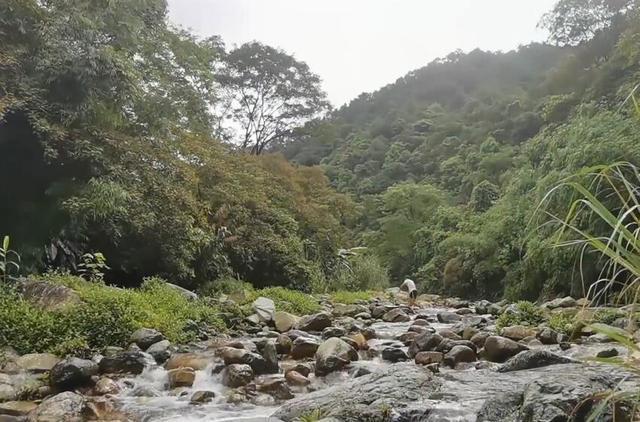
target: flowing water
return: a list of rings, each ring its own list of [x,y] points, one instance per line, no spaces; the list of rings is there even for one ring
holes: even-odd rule
[[[269,416],[279,408],[270,396],[265,395],[257,404],[244,403],[236,404],[227,403],[225,395],[228,390],[222,383],[221,376],[213,373],[213,366],[197,371],[195,381],[191,388],[168,390],[168,372],[158,365],[145,370],[140,376],[119,380],[124,391],[116,398],[123,411],[143,421],[177,422],[232,421],[257,422],[277,420]],[[558,374],[558,370],[568,377],[575,373],[586,369],[583,365],[559,365],[510,373],[499,373],[495,371],[496,364],[487,363],[483,366],[471,366],[467,369],[457,370],[442,368],[440,376],[445,384],[444,393],[436,398],[430,398],[427,404],[432,410],[429,420],[463,421],[474,420],[474,415],[485,400],[495,394],[510,391],[515,387],[539,378]],[[380,350],[388,344],[399,343],[394,339],[407,331],[413,321],[398,323],[377,322],[371,325],[378,337],[369,341],[370,348]],[[565,351],[560,350],[559,345],[537,346],[555,353],[576,359],[592,358],[599,350],[610,349],[611,344],[595,344],[576,345]],[[310,375],[309,392],[347,381],[351,378],[346,370],[321,378]],[[389,363],[361,352],[361,360],[351,363],[352,368],[363,367],[373,372],[390,364]],[[439,330],[453,325],[436,322],[436,313],[447,309],[438,308],[420,309],[418,313],[430,321],[430,327]],[[216,397],[208,404],[190,404],[190,396],[197,391],[213,391]],[[306,390],[291,388],[296,395],[305,394]]]

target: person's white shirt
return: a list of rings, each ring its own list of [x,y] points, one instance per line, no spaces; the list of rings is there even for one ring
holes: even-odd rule
[[[415,284],[413,280],[409,279],[405,279],[401,286],[400,287],[401,290],[405,290],[408,292],[416,291],[417,289]]]

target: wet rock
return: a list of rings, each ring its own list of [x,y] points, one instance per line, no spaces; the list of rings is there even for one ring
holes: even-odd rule
[[[542,305],[543,308],[552,309],[561,308],[576,307],[576,300],[569,296],[555,299],[554,300],[546,302]]]
[[[352,361],[358,360],[358,355],[355,349],[341,339],[333,337],[327,340],[319,346],[315,354],[315,360],[316,364],[315,373],[319,376],[324,376],[330,373],[341,369]]]
[[[480,332],[471,337],[470,341],[475,345],[477,349],[479,349],[483,348],[486,340],[490,335],[489,333],[484,332]]]
[[[437,314],[437,318],[440,323],[448,323],[452,324],[458,322],[462,320],[461,316],[455,313],[451,312],[438,312]]]
[[[401,308],[395,308],[385,313],[382,317],[385,322],[406,322],[411,321],[411,317],[405,313],[405,311]]]
[[[130,342],[134,343],[143,350],[147,349],[152,345],[161,341],[166,338],[158,331],[154,329],[146,328],[140,328],[133,333],[130,338]]]
[[[557,344],[558,342],[558,333],[554,330],[548,327],[543,329],[538,333],[537,337],[541,342],[542,344],[546,344],[548,345],[553,344]]]
[[[415,359],[415,363],[419,365],[427,365],[435,363],[441,363],[444,359],[444,354],[440,352],[434,351],[426,351],[424,352],[420,352],[416,354]]]
[[[194,392],[190,398],[190,403],[195,405],[208,403],[212,401],[216,396],[214,392],[212,391],[201,390],[199,391]]]
[[[419,333],[413,332],[406,332],[396,337],[396,339],[406,345],[410,345],[415,339],[415,338],[419,336]]]
[[[251,352],[245,349],[237,349],[229,347],[225,347],[221,349],[221,355],[226,365],[237,364],[248,364],[256,374],[267,374],[274,371],[273,362],[269,363],[262,355]],[[277,364],[277,358],[276,360],[276,366]]]
[[[617,349],[613,348],[610,349],[602,350],[597,353],[595,357],[602,358],[609,358],[618,356],[619,353]]]
[[[370,347],[369,346],[366,339],[364,335],[360,332],[361,333],[357,333],[351,334],[347,337],[352,340],[355,344],[354,348],[357,350],[366,350]]]
[[[83,414],[86,404],[85,398],[78,394],[71,392],[64,392],[45,399],[29,416],[29,421],[38,422],[57,422],[61,421],[70,422],[80,422],[84,420]]]
[[[484,403],[477,414],[477,422],[494,422],[499,421],[514,422],[518,421],[518,411],[523,399],[523,394],[519,391],[514,392],[507,392],[491,398]]]
[[[438,334],[444,338],[447,338],[453,340],[462,340],[462,337],[457,334],[450,329],[445,328],[438,331]]]
[[[274,317],[273,317],[276,329],[278,332],[282,333],[286,332],[292,329],[298,321],[298,317],[286,312],[279,311],[274,313]]]
[[[369,340],[377,338],[376,330],[370,327],[368,327],[361,330],[362,335],[364,336],[366,340]]]
[[[92,384],[92,377],[98,373],[98,365],[92,361],[88,360],[71,357],[58,362],[51,370],[49,374],[49,381],[51,386],[54,390],[59,392],[71,390]]]
[[[77,293],[68,287],[58,284],[54,284],[42,281],[28,280],[23,279],[19,282],[17,287],[25,300],[38,307],[47,310],[57,310],[80,303],[81,299]]]
[[[610,337],[603,333],[598,333],[596,334],[590,335],[586,340],[587,342],[592,343],[608,343],[614,341]]]
[[[405,361],[409,360],[409,357],[405,351],[399,348],[392,347],[388,347],[382,350],[382,358],[385,360],[393,363]]]
[[[354,317],[359,314],[364,313],[368,313],[368,309],[366,306],[355,304],[351,304],[347,305],[338,303],[334,305],[332,313],[334,316],[339,317],[347,316]]]
[[[294,370],[290,370],[292,371],[288,371],[285,375],[285,378],[289,384],[296,386],[304,386],[309,385],[311,381],[306,377],[298,372]]]
[[[455,313],[459,315],[468,315],[473,313],[475,312],[471,309],[466,307],[465,308],[461,308],[456,310]]]
[[[369,368],[362,366],[358,366],[350,370],[349,374],[351,378],[356,378],[364,376],[372,373],[372,372]]]
[[[233,364],[228,366],[223,370],[222,375],[222,381],[225,386],[233,388],[241,387],[250,383],[253,378],[253,372],[252,368],[248,365],[244,364]]]
[[[572,347],[571,343],[567,342],[560,342],[559,345],[560,349],[564,351],[567,350]]]
[[[444,357],[444,363],[453,368],[458,364],[468,362],[473,362],[477,360],[476,354],[474,350],[466,346],[461,345],[457,345],[452,348]]]
[[[104,357],[99,364],[99,370],[101,374],[110,373],[112,374],[121,373],[140,374],[149,363],[150,356],[138,351],[125,351],[127,352],[122,352],[112,357]]]
[[[574,363],[576,362],[574,360],[561,356],[555,354],[545,350],[527,350],[519,353],[510,359],[498,369],[498,372],[509,372],[522,370],[542,367],[552,365]]]
[[[275,342],[276,345],[276,349],[279,354],[289,354],[291,351],[293,343],[291,339],[287,335],[283,334],[280,334],[277,338]]]
[[[259,317],[260,321],[267,322],[271,321],[274,317],[275,311],[275,305],[274,301],[268,298],[263,297],[259,297],[252,303],[252,308],[256,313]]]
[[[439,390],[441,386],[441,381],[437,379],[428,371],[411,363],[400,363],[391,365],[378,372],[367,375],[305,395],[300,396],[287,402],[277,410],[273,416],[287,421],[294,420],[302,415],[311,411],[317,410],[327,417],[333,417],[343,422],[354,422],[368,420],[387,420],[387,409],[391,406],[396,410],[400,410],[417,401],[421,400],[430,393]]]
[[[340,337],[340,339],[349,345],[355,350],[358,350],[359,348],[357,343],[352,339],[348,337],[344,336],[342,337]]]
[[[140,384],[142,385],[136,385],[132,391],[131,391],[130,395],[134,397],[158,397],[162,396],[162,393],[153,387],[148,385]]]
[[[462,335],[462,339],[467,340],[471,340],[474,336],[480,332],[478,328],[470,326],[466,326],[463,330]]]
[[[61,359],[49,353],[34,353],[32,354],[25,354],[16,359],[16,363],[18,367],[26,371],[36,373],[41,373],[50,371]]]
[[[262,351],[262,355],[265,361],[265,367],[266,373],[275,373],[279,372],[278,358],[277,347],[275,341],[269,340],[264,346]]]
[[[408,328],[408,332],[413,332],[417,334],[422,334],[426,332],[432,332],[436,331],[433,328],[424,326],[417,325],[413,325]]]
[[[296,327],[298,330],[307,331],[321,331],[327,327],[331,326],[331,317],[328,313],[323,312],[312,315],[309,315],[302,318],[297,322]]]
[[[485,353],[488,360],[496,362],[502,362],[524,350],[529,350],[526,346],[518,343],[510,339],[498,336],[490,336],[485,340],[484,349]]]
[[[12,401],[8,402],[0,403],[0,421],[3,421],[2,416],[25,417],[32,411],[38,407],[38,405],[31,401]]]
[[[295,371],[301,374],[306,377],[308,377],[313,370],[313,364],[307,363],[297,363],[294,365],[290,366],[286,368],[285,373],[285,374],[290,371]]]
[[[357,314],[353,317],[357,319],[368,320],[372,319],[372,317],[370,313],[366,312],[362,312],[362,313]]]
[[[268,379],[257,385],[258,391],[266,393],[279,400],[286,400],[290,399],[294,397],[285,379],[278,377],[279,378]]]
[[[105,395],[109,394],[114,395],[119,393],[121,389],[119,385],[115,381],[111,379],[106,377],[101,377],[96,383],[93,389],[94,395]]]
[[[195,379],[195,371],[191,368],[179,368],[168,371],[168,376],[169,386],[171,389],[181,387],[191,387]]]
[[[430,351],[435,350],[438,346],[443,340],[443,337],[438,334],[425,333],[415,338],[414,342],[409,346],[408,355],[413,358],[418,352],[425,351]]]
[[[533,328],[520,325],[514,325],[516,326],[511,326],[503,328],[501,332],[501,336],[517,341],[522,340],[528,337],[535,337],[537,333],[537,330]]]
[[[208,366],[214,362],[214,355],[203,353],[175,353],[167,361],[164,368],[168,370],[184,367],[189,367],[195,370],[204,370]]]
[[[372,318],[379,319],[386,313],[391,310],[391,309],[385,306],[375,306],[371,308],[371,314]]]
[[[294,341],[292,346],[291,355],[294,359],[298,359],[309,358],[314,356],[320,344],[317,340],[310,338],[299,337]]]
[[[146,353],[150,354],[159,365],[167,361],[171,354],[170,349],[171,345],[168,340],[163,340],[158,342],[151,345],[146,351]]]
[[[328,339],[334,337],[341,337],[346,335],[346,330],[342,328],[338,327],[326,327],[322,332],[322,338],[324,339]]]

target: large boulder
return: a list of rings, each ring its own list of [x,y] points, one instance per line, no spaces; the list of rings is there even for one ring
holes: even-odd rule
[[[545,350],[526,350],[519,353],[510,359],[498,369],[498,372],[507,372],[516,371],[560,364],[576,363],[576,361],[566,357],[555,354]]]
[[[339,338],[332,337],[322,343],[318,348],[315,354],[316,367],[315,370],[316,375],[323,376],[335,371],[341,369],[352,361],[358,360],[358,355],[355,349]]]
[[[437,364],[443,361],[444,357],[443,353],[435,351],[423,351],[425,352],[420,352],[415,355],[415,363],[419,365],[428,365],[436,363]]]
[[[169,388],[187,387],[191,387],[195,380],[195,371],[191,368],[179,368],[168,371]]]
[[[167,360],[171,355],[170,346],[171,348],[171,343],[167,340],[163,340],[158,342],[151,345],[146,351],[150,355],[153,357],[158,364],[161,364],[167,361]]]
[[[253,302],[252,307],[260,319],[261,321],[268,322],[272,320],[274,316],[275,312],[275,305],[274,301],[268,298],[263,297],[259,297]]]
[[[53,284],[48,282],[32,280],[23,280],[18,283],[18,289],[21,293],[23,298],[27,301],[36,306],[46,310],[58,310],[81,302],[79,295],[73,290],[65,286],[58,284]]]
[[[293,343],[290,337],[284,334],[280,334],[276,339],[275,341],[276,347],[278,354],[289,354],[291,351]]]
[[[409,357],[414,357],[418,352],[425,351],[431,351],[435,350],[444,339],[439,334],[427,332],[416,337],[409,347],[408,351]]]
[[[138,351],[124,351],[112,357],[104,357],[99,364],[99,371],[103,374],[107,373],[114,374],[122,374],[126,373],[131,374],[141,374],[145,368],[152,363],[152,358],[145,353]]]
[[[558,332],[550,328],[544,328],[537,334],[537,338],[544,344],[557,344],[559,339]]]
[[[0,403],[0,421],[5,422],[5,419],[7,422],[11,421],[11,422],[20,420],[19,418],[24,418],[31,412],[39,406],[36,403],[31,401],[11,401],[9,402]],[[8,417],[14,417],[17,419],[12,419]]]
[[[451,312],[446,312],[442,311],[444,312],[438,312],[437,314],[437,318],[440,323],[444,323],[451,324],[458,322],[462,320],[461,316],[455,313]]]
[[[273,416],[286,421],[296,420],[303,415],[316,410],[326,417],[333,417],[343,422],[358,422],[368,420],[388,420],[388,409],[392,408],[395,412],[401,413],[406,407],[424,399],[425,396],[440,389],[442,384],[440,380],[434,377],[429,371],[411,363],[397,363],[384,368],[379,371],[366,375],[308,394],[299,396],[287,402],[279,408]],[[406,420],[401,418],[397,420]]]
[[[233,364],[226,367],[222,372],[222,381],[224,385],[228,387],[235,388],[243,386],[248,384],[253,378],[253,372],[250,366],[245,364]]]
[[[549,309],[563,308],[576,307],[576,300],[569,296],[562,298],[558,298],[544,303],[541,307]]]
[[[525,350],[528,350],[528,347],[507,338],[498,336],[489,336],[484,343],[484,347],[485,357],[489,360],[495,362],[503,362],[509,358]]]
[[[23,355],[16,359],[16,363],[18,367],[26,371],[36,373],[41,373],[50,371],[61,359],[49,353],[35,353]]]
[[[405,351],[400,348],[394,347],[387,347],[382,350],[382,358],[387,361],[395,363],[409,360],[409,357]]]
[[[178,353],[172,355],[165,364],[165,369],[169,370],[184,367],[189,367],[195,370],[202,370],[204,369],[215,361],[215,357],[213,355],[206,353]]]
[[[281,333],[287,332],[293,328],[297,322],[299,318],[289,313],[282,311],[276,311],[273,317],[275,325],[277,331]]]
[[[312,338],[302,337],[298,337],[293,343],[291,351],[291,356],[295,359],[301,359],[313,357],[320,345],[318,341]]]
[[[166,338],[158,331],[154,329],[146,328],[141,328],[132,333],[130,338],[130,342],[135,343],[140,349],[145,350],[149,348],[152,345],[161,341]]]
[[[52,388],[56,391],[67,391],[92,384],[92,377],[98,373],[98,366],[94,361],[71,357],[58,362],[51,370],[49,376],[49,381]]]
[[[326,339],[334,337],[342,337],[346,335],[346,331],[344,328],[340,327],[335,327],[331,326],[333,327],[328,327],[323,330],[322,333],[322,339]]]
[[[535,337],[537,334],[537,330],[530,327],[526,327],[522,325],[514,325],[516,326],[511,326],[503,328],[501,332],[501,336],[517,341],[522,340],[528,337]]]
[[[272,377],[264,380],[257,385],[257,390],[261,392],[266,393],[279,400],[287,400],[293,398],[294,396],[289,387],[285,379],[281,377]]]
[[[225,365],[238,364],[246,364],[250,366],[255,374],[261,375],[273,372],[274,370],[263,356],[257,353],[251,352],[245,349],[238,349],[230,347],[225,347],[221,349],[221,354],[223,358]]]
[[[321,331],[325,328],[331,326],[331,315],[325,312],[321,312],[316,314],[304,316],[297,322],[296,327],[299,330],[308,332],[313,331],[317,332]]]
[[[86,401],[83,396],[72,392],[64,392],[45,399],[29,416],[29,422],[58,422],[62,421],[69,422],[80,422],[85,420],[83,415],[86,405]]]
[[[474,350],[466,346],[462,345],[457,345],[452,348],[444,357],[444,363],[453,368],[460,363],[473,362],[477,360],[476,354]]]
[[[401,308],[395,308],[385,313],[382,317],[385,322],[407,322],[411,320],[411,317]]]

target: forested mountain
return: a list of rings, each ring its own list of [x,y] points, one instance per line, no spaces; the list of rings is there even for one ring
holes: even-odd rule
[[[298,140],[282,149],[287,157],[304,165],[322,164],[333,185],[340,191],[353,194],[362,208],[358,228],[361,243],[372,246],[389,266],[395,279],[410,275],[420,281],[424,290],[469,296],[531,298],[560,293],[584,294],[588,284],[596,280],[601,267],[595,258],[586,256],[581,268],[580,250],[554,249],[550,229],[543,225],[545,213],[537,208],[549,190],[566,177],[593,165],[627,160],[639,165],[638,122],[633,110],[633,92],[638,81],[640,22],[634,2],[588,2],[562,1],[544,19],[556,44],[531,44],[503,54],[476,50],[467,54],[456,52],[412,72],[374,93],[364,94],[322,120],[313,121],[298,133]],[[571,197],[555,198],[546,211],[562,213],[571,202]]]

